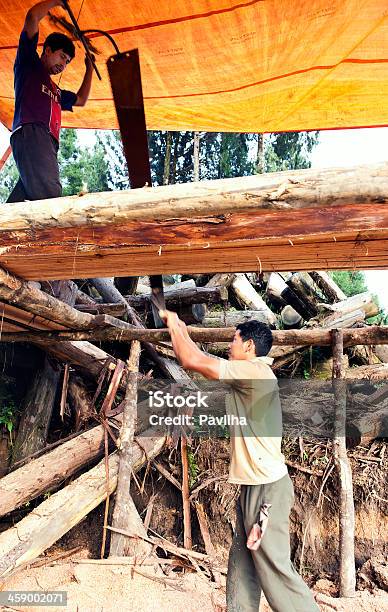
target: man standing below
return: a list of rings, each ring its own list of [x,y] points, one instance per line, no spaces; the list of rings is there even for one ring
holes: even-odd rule
[[[59,197],[62,193],[57,157],[61,122],[61,110],[72,111],[74,106],[84,106],[89,96],[91,86],[93,67],[87,56],[85,58],[86,71],[80,88],[77,93],[60,89],[51,79],[51,75],[57,75],[63,72],[75,55],[74,43],[65,34],[55,33],[48,36],[43,45],[43,51],[40,57],[37,52],[39,24],[52,8],[63,5],[61,0],[46,0],[35,5],[28,11],[20,38],[14,69],[15,99],[15,109],[11,141],[12,151],[20,177],[7,202],[15,202]]]
[[[277,381],[270,367],[272,360],[267,356],[272,346],[272,332],[268,326],[257,321],[251,321],[238,325],[229,349],[229,360],[214,358],[203,353],[191,339],[184,324],[174,312],[160,310],[160,316],[167,322],[175,354],[183,367],[201,373],[206,379],[221,380],[230,386],[228,412],[248,422],[247,427],[234,426],[231,430],[231,454],[229,482],[241,485],[241,492],[237,510],[236,528],[229,558],[227,582],[227,612],[258,612],[262,590],[273,612],[320,612],[310,591],[295,569],[290,559],[289,516],[293,501],[293,487],[281,450],[281,409]]]

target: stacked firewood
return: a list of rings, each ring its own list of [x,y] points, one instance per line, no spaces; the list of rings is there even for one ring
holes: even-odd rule
[[[10,466],[2,466],[4,475],[0,482],[0,512],[3,517],[50,491],[56,491],[11,528],[0,534],[0,581],[33,560],[69,530],[105,499],[107,503],[103,544],[101,554],[105,556],[105,535],[111,527],[110,555],[134,557],[151,555],[153,550],[164,544],[149,534],[129,495],[129,476],[155,458],[164,447],[166,440],[143,431],[147,428],[147,409],[136,411],[144,417],[144,422],[135,422],[138,378],[160,375],[176,381],[191,380],[175,359],[169,342],[150,343],[133,341],[129,351],[126,345],[112,342],[100,346],[88,341],[57,341],[41,337],[37,335],[33,344],[45,355],[40,367],[35,373],[20,409],[20,417],[11,455]],[[237,273],[166,278],[165,296],[167,308],[177,311],[180,317],[190,325],[217,328],[233,327],[246,320],[255,319],[267,323],[274,329],[348,328],[365,325],[368,319],[378,314],[380,310],[369,292],[347,298],[327,273],[317,271],[309,273],[241,274]],[[94,330],[100,325],[113,325],[119,329],[154,327],[148,279],[142,277],[137,283],[130,279],[96,279],[36,284],[18,281],[19,285],[11,285],[8,277],[0,277],[0,300],[10,304],[16,304],[34,317],[38,315],[56,322],[60,330]],[[212,552],[207,535],[206,517],[198,504],[195,509],[208,551],[206,555],[192,554],[189,524],[185,519],[184,549],[173,551],[177,556],[203,566],[217,578],[223,570],[215,565],[211,571]],[[274,346],[271,352],[276,372],[295,372],[308,346]],[[362,377],[371,377],[383,367],[375,351],[356,346],[348,356],[362,365]],[[182,491],[184,511],[190,512],[186,449],[182,443],[183,481],[173,483]],[[202,346],[205,350],[216,355],[225,355],[226,343],[215,340]],[[107,525],[109,498],[117,488],[116,503],[111,526]]]

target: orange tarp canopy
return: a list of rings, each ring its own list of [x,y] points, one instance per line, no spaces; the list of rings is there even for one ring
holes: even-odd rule
[[[100,28],[113,35],[121,51],[139,47],[148,129],[264,132],[388,125],[388,22],[387,0],[251,0],[244,1],[216,0],[170,0],[163,2],[152,0],[70,0],[81,29]],[[0,121],[10,128],[13,114],[13,63],[26,12],[34,2],[30,0],[0,0]],[[63,115],[63,126],[82,128],[116,128],[117,124],[105,62],[114,52],[108,40],[97,33],[92,40],[100,53],[96,59],[104,80],[94,79],[90,100],[86,107]],[[77,91],[84,71],[83,50],[78,46],[76,58],[61,77],[60,86]],[[40,27],[40,45],[49,33],[58,29],[45,17]],[[53,11],[57,16],[65,14],[62,8]]]

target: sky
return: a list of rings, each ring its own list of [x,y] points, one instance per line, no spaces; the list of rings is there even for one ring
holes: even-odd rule
[[[388,128],[374,128],[370,129],[330,130],[320,132],[319,143],[313,150],[311,158],[313,168],[336,167],[350,166],[359,164],[374,163],[381,161],[388,161]],[[388,270],[380,271],[373,270],[365,272],[367,283],[369,290],[378,295],[381,306],[388,311]],[[8,132],[0,123],[0,158],[8,145],[9,141]],[[87,146],[93,142],[93,135],[87,130],[79,130],[83,144]]]

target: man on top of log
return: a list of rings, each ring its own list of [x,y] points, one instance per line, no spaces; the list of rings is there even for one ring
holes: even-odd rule
[[[256,321],[250,321],[238,325],[229,349],[229,360],[215,358],[203,353],[191,339],[184,324],[174,312],[163,310],[159,314],[167,323],[176,356],[183,367],[201,373],[206,379],[221,380],[231,386],[227,412],[238,417],[246,417],[249,426],[233,425],[231,429],[231,454],[229,482],[241,485],[241,492],[237,509],[236,529],[229,557],[227,584],[227,612],[258,612],[262,590],[272,610],[279,612],[320,612],[310,591],[295,569],[290,559],[289,516],[293,501],[293,487],[281,449],[281,410],[277,380],[270,367],[272,359],[267,356],[272,346],[272,332],[266,324]]]
[[[86,71],[80,88],[77,93],[61,89],[51,80],[51,75],[57,75],[63,72],[75,55],[74,43],[63,33],[52,33],[45,40],[40,58],[37,52],[40,21],[56,6],[63,6],[61,0],[46,0],[33,6],[27,13],[20,39],[14,67],[15,109],[11,139],[12,151],[20,176],[7,202],[15,202],[60,197],[62,194],[57,157],[61,122],[61,110],[72,111],[74,106],[84,106],[89,96],[93,70],[91,61],[85,56]]]

